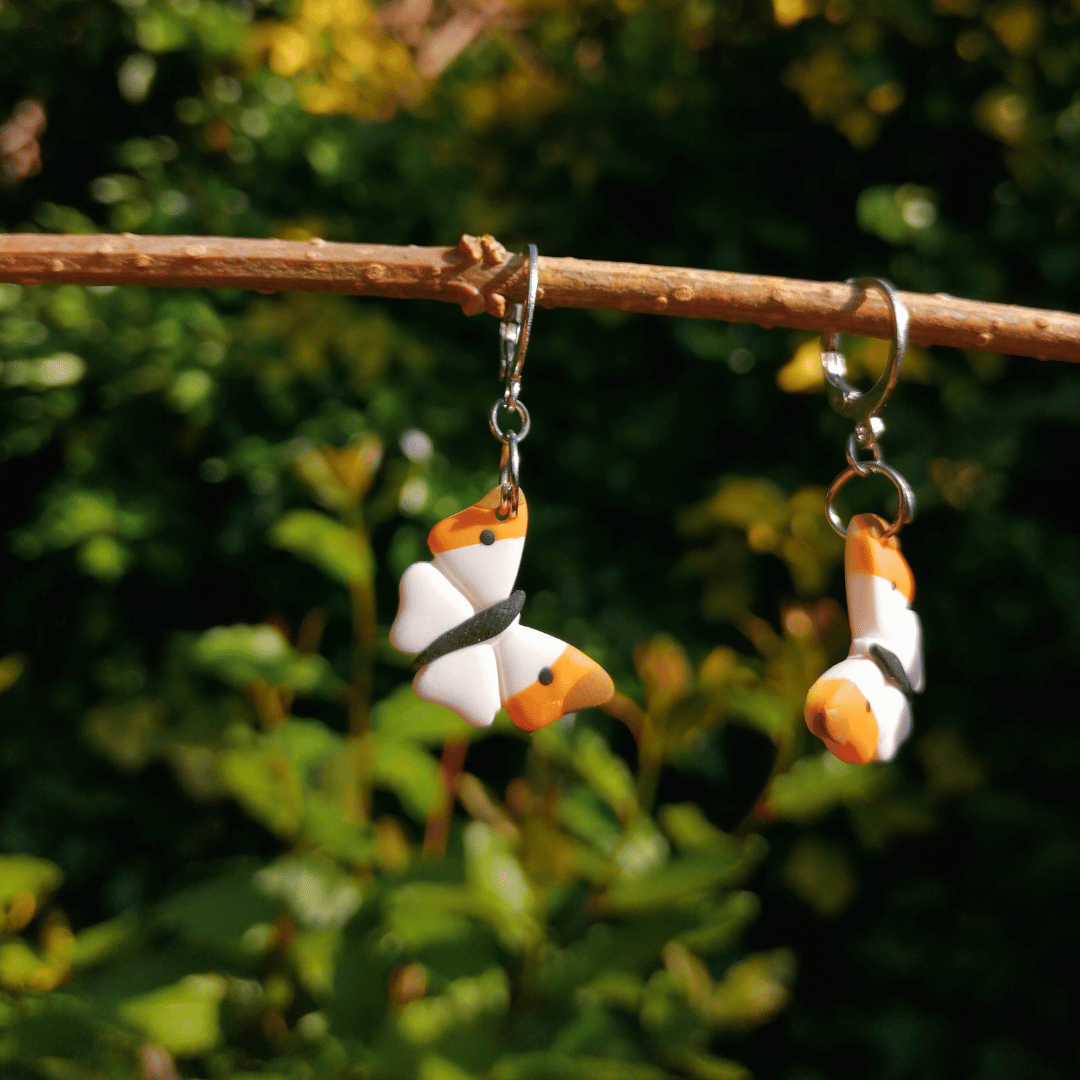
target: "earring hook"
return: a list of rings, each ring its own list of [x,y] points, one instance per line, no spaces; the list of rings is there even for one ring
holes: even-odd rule
[[[883,475],[892,482],[897,491],[898,508],[896,517],[882,535],[890,537],[914,518],[915,496],[911,487],[897,470],[885,463],[877,438],[885,429],[879,414],[898,382],[908,339],[909,313],[890,282],[876,277],[851,278],[847,283],[863,290],[875,288],[882,292],[890,308],[893,333],[889,359],[885,371],[869,391],[859,392],[846,381],[846,360],[840,348],[838,332],[832,331],[823,334],[822,361],[830,402],[838,413],[855,421],[855,429],[848,441],[846,452],[848,467],[833,483],[826,495],[826,511],[830,526],[842,536],[846,536],[846,530],[833,502],[842,487],[856,476]],[[859,447],[871,451],[871,459],[859,459]]]
[[[528,255],[528,272],[525,304],[514,304],[501,323],[500,332],[501,355],[500,376],[506,383],[506,394],[509,400],[517,399],[524,362],[530,336],[538,290],[538,256],[536,244],[529,244],[527,249]]]
[[[500,468],[500,506],[496,515],[503,519],[518,512],[520,490],[519,485],[520,456],[518,447],[527,435],[530,427],[530,414],[519,398],[522,373],[532,325],[538,291],[538,254],[536,245],[528,244],[528,272],[525,304],[514,304],[502,322],[500,328],[500,376],[504,381],[504,395],[493,404],[489,416],[491,432],[503,443]],[[499,409],[519,414],[521,426],[519,431],[503,431],[499,423]]]
[[[822,350],[822,364],[828,389],[830,402],[835,410],[844,416],[855,420],[857,426],[867,424],[881,411],[898,382],[908,340],[909,313],[891,283],[884,279],[875,277],[848,278],[847,283],[865,291],[869,288],[876,288],[883,294],[889,306],[892,324],[892,344],[886,369],[870,391],[860,392],[846,381],[846,360],[840,348],[838,331],[829,331],[823,335]]]

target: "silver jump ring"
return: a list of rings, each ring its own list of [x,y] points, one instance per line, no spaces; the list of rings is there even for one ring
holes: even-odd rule
[[[886,538],[896,534],[903,525],[913,520],[916,506],[915,496],[912,488],[903,476],[895,469],[884,462],[874,460],[859,463],[866,469],[862,474],[854,468],[848,468],[836,478],[827,493],[825,501],[828,520],[833,529],[842,537],[846,537],[847,531],[834,505],[834,501],[841,488],[854,477],[872,474],[885,475],[895,486],[898,496],[898,508],[896,518],[881,536]]]
[[[520,458],[517,433],[509,432],[503,445],[500,468],[500,506],[495,514],[501,521],[518,512],[520,492],[519,474],[520,468]]]
[[[524,440],[528,434],[531,424],[530,416],[527,408],[520,400],[514,399],[508,400],[504,397],[496,401],[492,407],[489,416],[489,426],[495,437],[505,444],[510,434],[514,434],[518,443]],[[520,431],[514,433],[508,432],[504,433],[498,422],[498,412],[500,408],[504,408],[509,412],[515,412],[521,417],[522,425]]]
[[[883,460],[880,448],[875,440],[872,446],[873,459],[859,459],[858,452],[860,444],[857,433],[853,433],[849,438],[846,450],[846,456],[850,470],[863,477],[869,475],[871,471],[869,467],[872,463],[882,464]]]

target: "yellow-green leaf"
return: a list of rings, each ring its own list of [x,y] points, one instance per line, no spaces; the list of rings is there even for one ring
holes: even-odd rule
[[[225,990],[225,981],[221,976],[187,976],[176,984],[160,988],[144,995],[121,1002],[118,1011],[122,1020],[146,1034],[151,1040],[172,1053],[187,1056],[207,1053],[220,1042],[219,1006]]]
[[[344,685],[324,657],[315,655],[301,656],[291,647],[279,630],[269,625],[236,624],[211,628],[196,639],[192,647],[192,654],[198,663],[232,685],[244,688],[261,681],[275,687],[284,687],[302,694],[333,695]]]
[[[39,898],[57,888],[63,879],[63,873],[59,866],[47,860],[25,855],[0,855],[0,906],[5,906],[15,897],[24,892],[30,892],[35,898]]]
[[[851,764],[840,761],[827,751],[819,755],[797,761],[788,773],[777,776],[772,783],[767,796],[768,810],[774,817],[797,820],[805,820],[821,815],[836,806],[862,800],[886,783],[887,771],[884,766],[873,764]]]
[[[348,585],[371,582],[374,572],[373,558],[367,542],[355,532],[326,515],[313,510],[296,510],[285,514],[270,531],[271,542],[314,564],[331,576]]]
[[[650,874],[617,880],[603,897],[605,909],[615,912],[625,912],[660,909],[684,903],[714,889],[731,885],[745,877],[764,854],[765,841],[757,836],[752,836],[741,842],[734,840],[713,850],[681,858],[664,864]]]
[[[373,735],[375,748],[374,771],[375,784],[391,791],[399,798],[407,811],[420,821],[424,821],[443,794],[443,785],[436,760],[420,746],[408,741],[385,736],[376,731]]]

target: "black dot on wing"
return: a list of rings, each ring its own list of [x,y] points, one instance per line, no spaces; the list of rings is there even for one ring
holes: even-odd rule
[[[545,686],[550,685],[554,680],[554,674],[551,668],[545,666],[541,670],[538,676],[538,679],[541,684]]]
[[[865,704],[866,712],[871,712],[871,706],[868,700]]]
[[[480,542],[488,547],[494,543],[496,538],[494,532],[489,529],[484,529],[480,534]]]

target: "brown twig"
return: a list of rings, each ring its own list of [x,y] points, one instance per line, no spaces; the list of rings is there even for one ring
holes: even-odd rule
[[[522,301],[526,278],[524,257],[509,253],[495,238],[464,236],[454,248],[377,245],[203,237],[0,234],[0,281],[28,284],[65,283],[317,291],[458,302],[467,315],[483,311],[502,318],[508,302]],[[884,300],[874,292],[864,294],[849,285],[714,271],[541,256],[539,301],[542,306],[617,310],[754,323],[764,327],[835,331],[885,338],[890,336],[889,312]],[[943,294],[900,293],[911,316],[911,339],[917,343],[1077,362],[1080,358],[1080,315],[959,299]]]
[[[441,798],[433,808],[426,823],[422,846],[425,855],[432,856],[445,854],[458,786],[468,748],[468,739],[452,739],[445,740],[440,765],[440,773],[444,788]]]

